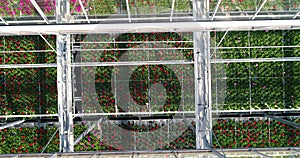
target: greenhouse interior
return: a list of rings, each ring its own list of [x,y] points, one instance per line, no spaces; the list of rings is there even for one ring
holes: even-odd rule
[[[300,0],[295,0],[0,0],[0,157],[132,157],[163,157],[167,158],[188,157],[300,157]]]

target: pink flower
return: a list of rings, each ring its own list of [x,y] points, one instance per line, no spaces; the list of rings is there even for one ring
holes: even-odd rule
[[[79,6],[76,7],[77,12],[80,12],[81,11],[81,7]]]

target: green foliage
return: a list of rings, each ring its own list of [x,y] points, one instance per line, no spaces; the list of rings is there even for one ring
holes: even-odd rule
[[[0,69],[0,74],[1,86],[0,92],[1,96],[0,101],[0,115],[23,114],[52,113],[57,113],[56,68],[10,68],[8,69]],[[0,64],[31,64],[54,63],[56,62],[56,55],[40,36],[5,36],[0,38],[0,51],[3,51],[0,56]],[[55,46],[55,36],[45,36],[52,46]]]
[[[215,109],[224,110],[275,109],[297,109],[300,105],[300,97],[297,89],[299,88],[297,84],[300,76],[299,71],[299,62],[285,62],[279,61],[277,62],[229,63],[214,65],[213,66],[219,74],[213,78],[212,84],[216,89],[213,88],[213,94]],[[299,37],[300,39],[299,31],[272,31],[267,30],[261,31],[228,32],[223,41],[220,40],[224,36],[224,32],[220,32],[212,33],[215,45],[220,43],[219,48],[212,58],[223,59],[253,59],[274,58],[295,57],[299,57],[299,48],[295,47],[285,47],[279,48],[276,46],[296,46],[300,44]],[[231,48],[233,47],[240,47],[238,48]]]
[[[214,134],[213,143],[215,148],[256,148],[279,147],[300,147],[300,130],[291,126],[281,123],[277,121],[272,121],[261,119],[238,120],[223,120],[221,119],[214,122],[213,129]],[[291,119],[291,121],[299,123],[299,119]]]

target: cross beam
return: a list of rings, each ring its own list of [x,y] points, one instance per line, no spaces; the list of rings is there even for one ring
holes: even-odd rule
[[[111,24],[76,24],[64,25],[60,24],[56,25],[50,25],[16,26],[0,26],[0,34],[7,34],[30,35],[38,35],[39,33],[46,34],[69,34],[98,33],[114,33],[137,32],[141,33],[146,32],[186,32],[209,31],[227,31],[229,27],[231,31],[244,30],[264,30],[268,29],[272,30],[293,29],[300,29],[300,20],[261,20],[259,21],[249,20],[246,21],[218,21],[184,22],[172,22],[150,23],[133,23]]]

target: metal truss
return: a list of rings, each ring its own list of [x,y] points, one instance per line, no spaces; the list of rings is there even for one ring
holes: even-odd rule
[[[182,22],[166,22],[144,23],[132,23],[110,24],[87,24],[51,25],[38,25],[28,26],[24,25],[20,26],[0,26],[0,34],[5,35],[39,35],[39,33],[46,34],[51,34],[55,35],[60,34],[85,34],[108,33],[117,33],[138,32],[142,33],[149,32],[188,32],[211,31],[226,31],[230,27],[230,31],[247,30],[280,30],[285,29],[289,30],[296,29],[300,29],[300,20],[263,20],[255,21],[257,20],[234,21],[216,21]]]
[[[14,115],[8,115],[0,116],[2,118],[51,117],[49,116],[58,117],[60,124],[58,129],[60,137],[60,152],[74,152],[74,147],[95,125],[93,125],[83,133],[74,141],[73,122],[73,117],[94,116],[104,116],[141,115],[164,114],[195,114],[196,126],[196,144],[197,152],[205,152],[213,157],[211,152],[220,157],[227,156],[231,151],[225,149],[226,154],[220,154],[219,149],[211,149],[210,145],[212,141],[212,113],[235,112],[254,112],[263,110],[237,110],[213,111],[211,105],[212,101],[211,96],[211,64],[217,63],[242,62],[259,62],[282,61],[300,61],[300,57],[276,58],[252,59],[210,59],[210,31],[216,31],[255,30],[265,30],[300,29],[300,21],[295,19],[299,16],[300,11],[294,15],[294,20],[265,20],[255,21],[267,0],[264,0],[259,9],[256,11],[251,20],[239,21],[213,21],[217,16],[218,9],[222,1],[218,0],[217,4],[211,17],[209,15],[209,0],[193,0],[193,20],[188,20],[181,22],[173,22],[175,0],[172,0],[171,14],[167,21],[158,19],[151,23],[131,22],[134,20],[131,16],[129,1],[126,0],[126,5],[128,21],[126,23],[92,24],[71,24],[70,5],[70,1],[66,0],[58,0],[56,4],[56,20],[49,20],[38,5],[35,0],[30,1],[44,20],[36,20],[36,22],[56,23],[56,25],[35,25],[27,26],[23,25],[17,26],[0,26],[0,34],[5,35],[40,35],[53,51],[57,52],[57,63],[53,64],[20,64],[14,65],[10,64],[4,65],[0,65],[0,68],[24,68],[57,67],[58,108],[58,114]],[[195,84],[195,111],[144,112],[104,113],[83,113],[75,114],[72,107],[73,91],[72,75],[71,71],[73,67],[94,66],[111,66],[134,65],[144,65],[142,64],[152,65],[165,64],[194,64]],[[71,63],[71,34],[82,34],[86,33],[90,34],[103,33],[124,33],[127,32],[194,32],[194,57],[195,61],[154,61],[132,62],[95,62]],[[56,49],[41,35],[50,34],[57,36]],[[94,19],[90,19],[83,5],[81,0],[78,1],[85,17],[84,21],[88,23],[98,21]],[[270,115],[265,116],[299,128],[299,125],[290,122]],[[24,122],[25,121],[16,122],[0,127],[5,128]],[[250,151],[258,154],[262,156],[267,156],[257,149]],[[11,24],[0,16],[0,20],[6,25]],[[268,111],[296,111],[292,110],[277,109],[279,110],[265,110]],[[226,32],[218,45],[218,47],[225,37],[227,33]],[[233,152],[242,151],[249,151],[245,149],[246,150],[236,150]],[[150,153],[160,153],[160,151],[153,151]],[[215,47],[214,49],[227,49]],[[94,156],[100,154],[93,152]],[[44,149],[45,149],[53,137],[52,137]],[[180,154],[174,156],[180,157]],[[74,51],[79,51],[75,48]]]
[[[194,32],[194,58],[195,62],[194,66],[195,82],[195,101],[196,123],[196,149],[208,149],[212,139],[211,138],[211,116],[210,95],[209,84],[210,86],[210,76],[209,72],[210,66],[209,60],[210,40],[210,32],[203,30],[199,32]],[[194,0],[194,18],[198,20],[206,20],[209,18],[208,13],[208,1]]]

